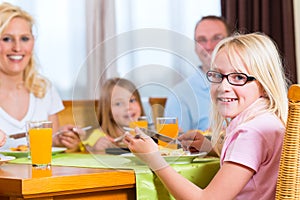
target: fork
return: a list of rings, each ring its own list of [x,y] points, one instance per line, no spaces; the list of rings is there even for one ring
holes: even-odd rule
[[[125,134],[122,135],[116,138],[114,138],[113,142],[117,143],[122,141],[124,139],[125,135]]]
[[[181,146],[182,146],[180,141],[176,138],[175,139],[168,136],[163,135],[155,131],[144,128],[140,128],[145,134],[151,137],[154,137],[155,138],[171,144],[177,144]],[[134,131],[134,129],[132,128],[127,127],[123,127],[124,130],[129,131]]]
[[[61,134],[68,131],[59,130],[61,131],[59,131],[52,135],[53,138],[60,134]],[[89,126],[81,128],[81,130],[86,131],[92,128],[92,126]],[[75,128],[72,128],[71,132],[72,130],[72,132],[77,133],[77,129],[76,131],[77,128],[73,127]]]

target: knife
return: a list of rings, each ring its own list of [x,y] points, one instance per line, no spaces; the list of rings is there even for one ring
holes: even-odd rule
[[[178,140],[167,136],[159,133],[155,131],[144,128],[138,128],[142,131],[147,135],[154,138],[158,139],[164,142],[171,143],[175,143],[180,144],[180,142]],[[123,127],[124,130],[127,131],[134,131],[134,129],[132,128],[127,127]]]
[[[21,138],[26,137],[26,132],[21,132],[19,133],[13,134],[8,137],[10,138],[17,139]]]
[[[26,132],[22,132],[14,134],[13,134],[8,137],[10,138],[17,139],[21,138],[26,137]],[[86,131],[92,128],[92,126],[88,126],[80,129],[82,129],[82,130]],[[53,135],[53,136],[59,134],[63,133],[61,132],[63,131],[58,131],[58,132]],[[72,129],[73,132],[76,132],[74,128],[74,130]]]

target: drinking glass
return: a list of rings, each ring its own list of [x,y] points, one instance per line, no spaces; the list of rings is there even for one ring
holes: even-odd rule
[[[178,122],[177,117],[158,117],[156,120],[156,126],[157,132],[161,133],[160,134],[168,136],[175,139],[178,137],[179,128],[178,127]],[[171,144],[158,140],[158,143],[159,145],[174,149],[177,149],[177,144]]]
[[[129,127],[131,128],[140,127],[138,128],[143,128],[147,129],[148,125],[148,117],[146,116],[142,116],[138,118],[137,121],[134,121],[130,122],[130,123]]]
[[[27,136],[29,148],[29,154],[31,158],[33,168],[34,167],[41,168],[41,169],[50,167],[51,165],[52,149],[52,122],[50,121],[30,121],[32,122],[27,122]]]
[[[49,167],[43,168],[42,169],[34,167],[31,168],[31,174],[32,178],[38,178],[47,177],[51,177],[52,175],[52,168],[50,165]]]

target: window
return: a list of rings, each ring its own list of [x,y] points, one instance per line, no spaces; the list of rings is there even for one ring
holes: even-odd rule
[[[85,0],[32,0],[28,1],[10,0],[6,1],[19,6],[31,13],[36,20],[36,45],[35,52],[41,67],[40,67],[42,74],[49,78],[58,90],[63,99],[72,99],[73,86],[76,77],[87,56],[86,43],[87,39],[86,26]],[[156,33],[164,34],[169,31],[173,37],[181,36],[192,41],[194,28],[195,23],[204,15],[212,14],[216,15],[220,15],[221,11],[220,6],[220,0],[125,0],[115,0],[115,16],[116,20],[115,24],[108,24],[116,27],[116,36],[125,34],[131,31],[142,33],[141,31],[150,29]],[[166,42],[171,46],[170,51],[157,48],[150,48],[130,49],[124,54],[118,56],[116,60],[117,72],[118,76],[127,76],[139,82],[147,79],[145,76],[157,79],[166,79],[173,84],[178,80],[165,75],[164,70],[167,74],[170,68],[176,69],[176,75],[192,73],[186,65],[190,65],[187,60],[182,59],[180,53],[174,54],[172,44],[178,42],[175,38],[169,37]],[[158,96],[166,95],[165,89],[156,85],[151,85],[145,84],[141,89],[142,96],[147,97],[155,91]],[[158,42],[160,38],[155,38],[155,35],[143,35],[142,42],[150,39]],[[130,45],[134,44],[139,38],[131,38]],[[190,48],[188,53],[195,57],[193,48]],[[146,69],[147,75],[140,70]],[[152,66],[148,72],[148,66]],[[89,98],[84,95],[81,98]]]
[[[201,63],[194,52],[194,28],[196,23],[202,16],[209,15],[221,16],[221,9],[220,0],[162,0],[115,0],[116,12],[116,33],[119,35],[124,35],[132,33],[132,38],[126,37],[131,39],[131,44],[132,48],[129,47],[126,53],[118,55],[117,65],[118,73],[135,82],[142,96],[144,107],[147,113],[149,112],[148,98],[157,96],[164,97],[168,96],[170,92],[170,88],[186,77],[195,72]]]
[[[34,34],[36,38],[35,52],[41,73],[45,75],[55,86],[63,99],[71,99],[72,88],[74,80],[78,70],[86,57],[85,40],[85,0],[42,0],[44,1],[36,0],[25,1],[13,0],[1,1],[2,2],[8,2],[19,6],[28,12],[34,17],[35,21]]]

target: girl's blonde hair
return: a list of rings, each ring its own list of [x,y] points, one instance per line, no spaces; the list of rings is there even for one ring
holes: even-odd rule
[[[120,128],[114,119],[112,114],[111,105],[111,101],[112,91],[115,86],[118,86],[123,88],[127,90],[132,93],[133,96],[135,97],[141,108],[141,115],[145,115],[140,95],[135,85],[130,81],[126,79],[120,78],[113,78],[106,80],[102,87],[99,102],[99,114],[98,118],[99,120],[99,124],[103,132],[107,134],[112,137],[118,137],[116,129]]]
[[[35,60],[33,55],[29,61],[28,66],[25,68],[23,76],[23,80],[26,88],[36,96],[36,97],[41,98],[45,96],[46,91],[49,84],[49,82],[46,78],[41,76],[38,72],[35,66]],[[21,8],[8,3],[3,3],[1,4],[0,5],[0,35],[2,35],[5,29],[11,21],[12,19],[17,18],[21,18],[27,21],[32,31],[32,29],[34,24],[34,20],[31,16],[30,14],[23,10]]]
[[[247,112],[247,116],[241,123],[245,122],[266,111],[273,113],[281,120],[284,125],[286,124],[288,110],[287,89],[288,87],[278,49],[275,43],[267,36],[261,33],[241,34],[236,33],[230,37],[224,39],[217,44],[212,55],[211,67],[213,67],[216,56],[220,50],[224,49],[232,66],[239,70],[235,62],[237,58],[241,59],[247,69],[249,74],[255,77],[258,82],[259,82],[264,93],[264,97],[266,104],[266,109],[262,109],[260,113],[254,113],[248,110]],[[216,107],[216,101],[212,98],[212,112],[211,127],[213,134],[214,141],[224,128],[224,122],[228,122],[219,113]]]

